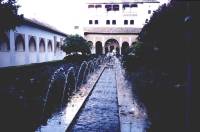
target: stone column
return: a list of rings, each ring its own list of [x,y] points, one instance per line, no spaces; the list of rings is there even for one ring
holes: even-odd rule
[[[37,64],[39,61],[39,48],[40,38],[38,37],[34,38],[36,39],[36,48],[37,60]]]
[[[129,40],[129,48],[131,46],[132,42],[132,37],[130,35]]]
[[[44,39],[45,45],[45,61],[48,61],[48,41],[45,37]]]
[[[26,34],[24,34],[25,50],[25,64],[29,64],[30,63],[29,58],[29,36]]]
[[[9,33],[10,43],[10,65],[15,65],[15,40],[14,31],[12,30],[11,29]]]
[[[56,50],[57,38],[58,37],[54,36],[53,44],[54,54],[54,61],[56,58],[56,54],[57,56]]]
[[[96,40],[95,35],[93,39],[94,44],[93,49],[93,53],[96,53],[95,49],[96,51]]]
[[[102,45],[103,51],[102,51],[104,55],[105,53],[105,38],[106,37],[102,36]]]
[[[121,53],[122,41],[123,41],[122,38],[121,36],[119,40],[120,40],[119,44],[120,52],[121,55]]]

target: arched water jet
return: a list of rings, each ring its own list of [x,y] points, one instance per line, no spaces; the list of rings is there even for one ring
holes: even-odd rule
[[[85,71],[88,65],[86,61],[83,61],[80,67],[78,73],[76,81],[77,79],[76,83],[77,81],[76,86],[77,90],[82,84],[84,79],[85,74],[84,76],[85,72]]]
[[[94,63],[91,59],[88,63],[88,65],[89,73],[95,72],[94,71]]]
[[[100,57],[98,61],[99,66],[99,68],[101,64],[102,66],[102,57]]]
[[[94,70],[95,70],[97,66],[96,61],[97,59],[95,59],[97,58],[93,59],[94,68],[93,66]]]
[[[50,80],[47,91],[43,100],[44,103],[43,108],[43,113],[45,113],[45,111],[48,100],[50,93],[50,92],[53,88],[54,87],[62,88],[60,87],[61,83],[60,81],[65,80],[65,75],[64,68],[63,67],[59,67],[61,68],[57,69],[51,77]]]
[[[103,57],[100,57],[100,62],[99,60],[100,65],[103,64]]]
[[[97,69],[99,68],[99,58],[95,60],[94,63],[94,68]]]
[[[107,57],[106,55],[103,59],[103,63],[106,63],[107,61]]]
[[[67,71],[65,75],[65,83],[62,93],[61,107],[62,107],[64,102],[68,101],[69,97],[73,94],[72,93],[76,91],[76,79],[75,74],[74,67],[70,67]]]
[[[91,65],[93,68],[93,62],[91,61],[90,60],[87,64],[86,68],[85,69],[83,79],[83,83],[86,83],[88,79],[88,76],[91,72]],[[94,72],[94,67],[93,70]],[[92,62],[92,66],[91,64]]]

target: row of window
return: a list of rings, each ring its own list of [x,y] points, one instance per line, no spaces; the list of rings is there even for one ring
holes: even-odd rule
[[[116,25],[116,20],[106,20],[106,25],[111,25],[109,24]],[[124,21],[124,25],[129,25],[127,24],[134,25],[134,20],[129,20],[131,21],[125,20]],[[98,20],[94,20],[94,24],[97,24],[95,25],[99,24],[99,21]],[[89,20],[89,23],[90,25],[93,24],[93,20]],[[112,23],[111,24],[111,22],[112,22]]]
[[[20,52],[24,52],[25,50],[25,43],[24,36],[20,34],[18,34],[15,38],[15,51]],[[0,51],[1,51],[5,52],[10,51],[10,43],[8,38],[7,35],[4,35],[3,38],[0,39]],[[29,51],[32,52],[36,52],[37,50],[35,37],[31,36],[30,35],[29,42]],[[46,50],[45,46],[45,42],[43,38],[41,38],[39,44],[39,52],[45,52]],[[47,47],[48,52],[52,52],[53,51],[52,42],[51,40],[48,40],[48,44]],[[59,44],[60,46],[59,41],[56,45],[56,51],[60,50],[59,49]]]
[[[99,23],[98,20],[94,20],[94,24],[98,24]],[[89,20],[89,23],[90,25],[93,24],[93,20]]]
[[[124,20],[124,25],[128,25],[129,23],[128,24],[129,21],[128,20]],[[134,24],[134,20],[130,20],[130,25],[133,25]]]
[[[111,5],[110,3],[109,5],[105,5],[106,12],[107,11],[119,11],[119,5],[115,4]],[[138,7],[138,5],[136,4],[123,4],[123,10],[126,10],[124,9],[129,8]],[[88,5],[88,8],[102,8],[102,5]],[[148,10],[148,14],[151,14],[151,10]]]
[[[117,4],[106,4],[105,7],[107,11],[119,11],[119,5]],[[139,6],[137,4],[133,4],[125,3],[121,6],[123,6],[123,9],[137,7]],[[88,5],[88,8],[102,8],[102,5],[96,4],[98,5],[94,5],[90,4],[92,5]]]

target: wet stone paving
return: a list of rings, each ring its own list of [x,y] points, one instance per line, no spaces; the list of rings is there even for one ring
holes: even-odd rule
[[[76,119],[72,128],[70,131],[77,132],[116,132],[120,131],[120,127],[118,111],[117,92],[117,88],[115,70],[111,68],[106,68],[100,78],[88,100]]]

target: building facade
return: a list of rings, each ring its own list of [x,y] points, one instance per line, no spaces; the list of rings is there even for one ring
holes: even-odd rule
[[[39,63],[49,61],[64,59],[62,58],[66,55],[65,54],[60,48],[66,35],[66,34],[63,33],[51,27],[41,23],[35,20],[25,19],[22,25],[17,27],[16,28],[15,30],[11,30],[6,33],[1,37],[0,42],[0,67],[4,67],[22,65],[34,63]]]
[[[84,35],[87,40],[92,44],[94,48],[93,48],[92,52],[95,53],[95,52],[99,54],[106,53],[112,51],[118,52],[123,54],[123,51],[128,47],[134,42],[135,42],[138,35],[145,23],[147,23],[149,20],[154,11],[160,6],[160,2],[156,0],[88,0],[85,7],[87,11],[86,19],[84,25]]]

